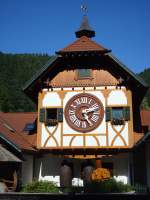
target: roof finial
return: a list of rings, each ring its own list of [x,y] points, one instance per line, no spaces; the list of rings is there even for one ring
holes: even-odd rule
[[[81,7],[81,11],[85,14],[83,15],[87,15],[88,9],[87,10],[87,5],[86,4],[82,4]]]
[[[90,27],[87,15],[87,6],[86,4],[82,4],[81,7],[81,11],[84,13],[82,21],[79,29],[77,29],[79,30],[75,32],[77,38],[79,38],[83,36],[85,36],[91,38],[95,36],[95,31]]]

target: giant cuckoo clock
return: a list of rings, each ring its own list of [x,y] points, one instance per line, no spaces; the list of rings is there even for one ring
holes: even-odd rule
[[[80,149],[122,149],[131,148],[134,143],[134,131],[133,114],[136,110],[132,102],[136,100],[136,104],[139,105],[147,89],[146,84],[142,81],[115,57],[111,54],[109,50],[92,40],[91,37],[95,36],[95,32],[89,27],[87,16],[84,16],[80,29],[76,33],[77,39],[71,44],[57,52],[56,51],[57,56],[51,58],[43,67],[40,72],[35,75],[32,80],[28,82],[24,89],[27,95],[31,97],[38,105],[38,118],[37,122],[38,126],[37,131],[37,145],[39,149],[57,150]]]

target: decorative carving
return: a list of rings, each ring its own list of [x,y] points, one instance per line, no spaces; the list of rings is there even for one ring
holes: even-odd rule
[[[54,135],[58,127],[58,124],[57,124],[52,132],[51,133],[46,125],[45,128],[47,132],[49,135],[46,140],[44,144],[44,146],[45,148],[47,144],[50,139],[51,139],[55,142],[56,146],[59,146],[58,142]]]

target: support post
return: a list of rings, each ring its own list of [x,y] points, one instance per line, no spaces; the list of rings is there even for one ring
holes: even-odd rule
[[[93,169],[93,163],[92,165],[91,161],[88,160],[82,164],[82,176],[84,184],[84,186],[89,183],[91,182],[91,176]]]
[[[73,186],[72,185],[73,170],[73,166],[72,163],[67,161],[68,160],[63,160],[62,164],[61,162],[60,173],[60,187],[64,188],[69,187]]]

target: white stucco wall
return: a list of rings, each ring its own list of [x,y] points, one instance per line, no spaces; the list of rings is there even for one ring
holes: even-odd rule
[[[98,98],[101,102],[103,106],[104,110],[104,114],[103,119],[96,129],[90,131],[88,134],[93,134],[89,136],[85,134],[74,129],[68,124],[64,113],[63,119],[63,123],[58,123],[58,125],[51,127],[45,126],[45,123],[39,123],[39,129],[38,133],[40,136],[40,143],[39,147],[46,148],[58,147],[62,146],[66,148],[74,148],[86,146],[87,148],[100,147],[100,146],[106,148],[109,146],[119,147],[123,147],[130,145],[129,130],[131,126],[128,121],[125,121],[125,126],[116,126],[109,122],[106,122],[105,115],[105,111],[106,103],[107,101],[108,106],[128,106],[128,101],[125,87],[117,89],[115,86],[107,86],[108,91],[110,92],[106,100],[105,94],[104,87],[96,87],[96,89],[93,87],[86,87],[86,93],[93,95]],[[76,95],[80,94],[85,92],[82,87],[75,87],[73,91],[72,88],[64,88],[61,94],[57,92],[61,89],[59,88],[53,88],[53,91],[43,90],[42,103],[40,107],[52,108],[57,107],[62,107],[64,112],[69,100]],[[61,98],[62,94],[64,95],[62,101]],[[121,134],[118,129],[118,128],[120,128]],[[117,138],[115,136],[118,134]]]
[[[26,160],[22,162],[22,183],[23,185],[27,183],[32,182],[33,178],[33,155],[24,155],[25,159]]]

